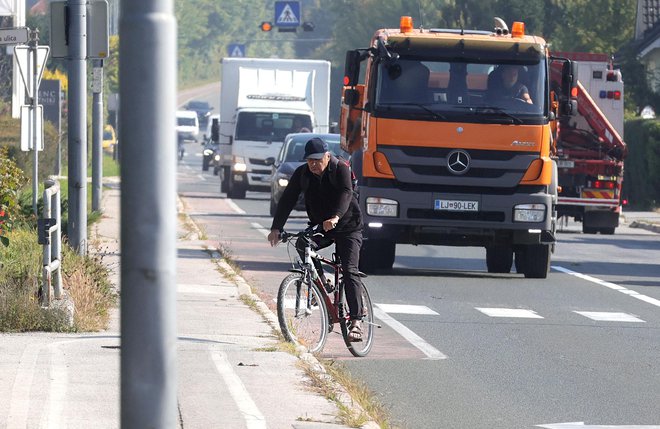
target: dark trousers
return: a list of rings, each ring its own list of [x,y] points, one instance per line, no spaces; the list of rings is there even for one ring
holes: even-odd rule
[[[336,234],[333,240],[327,237],[315,237],[313,240],[316,245],[313,250],[319,250],[329,246],[335,241],[335,252],[339,257],[342,268],[345,293],[348,306],[350,319],[361,319],[363,315],[362,292],[363,287],[358,268],[360,250],[362,242],[362,231],[355,231],[353,232]],[[296,244],[296,248],[302,259],[304,256],[304,242],[300,238]],[[314,261],[316,269],[320,273],[323,271],[320,263]]]

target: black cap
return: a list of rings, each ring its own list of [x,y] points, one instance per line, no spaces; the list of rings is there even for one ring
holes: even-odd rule
[[[304,159],[319,159],[323,158],[324,154],[329,150],[326,142],[319,138],[316,137],[311,139],[307,142],[305,146],[305,150]]]

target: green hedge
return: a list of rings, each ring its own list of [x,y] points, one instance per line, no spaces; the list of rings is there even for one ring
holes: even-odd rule
[[[623,196],[628,200],[630,208],[640,210],[652,209],[660,206],[660,120],[653,120],[635,119],[626,121],[624,133],[628,149],[628,155],[625,161],[625,167],[623,189]]]

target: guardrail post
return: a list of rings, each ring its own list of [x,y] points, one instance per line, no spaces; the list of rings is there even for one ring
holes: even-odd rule
[[[44,307],[49,307],[51,300],[51,285],[54,293],[54,298],[58,300],[62,298],[61,263],[61,217],[60,194],[59,182],[52,180],[46,180],[43,195],[43,218],[38,220],[38,226],[39,244],[43,244],[43,279],[41,299],[40,304]]]

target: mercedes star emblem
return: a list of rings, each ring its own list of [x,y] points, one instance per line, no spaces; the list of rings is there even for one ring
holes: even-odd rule
[[[450,172],[456,175],[460,175],[465,174],[469,170],[471,158],[467,152],[463,150],[454,150],[448,154],[447,159],[447,166]]]

